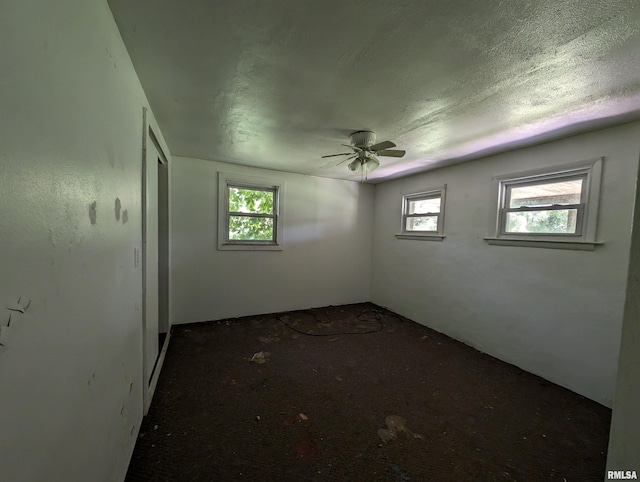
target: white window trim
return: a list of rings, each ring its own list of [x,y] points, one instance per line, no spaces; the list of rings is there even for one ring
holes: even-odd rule
[[[438,188],[419,192],[414,192],[403,194],[402,198],[401,215],[401,232],[395,235],[397,239],[427,240],[430,241],[441,241],[445,238],[444,231],[445,202],[446,200],[446,184]],[[438,216],[437,231],[410,231],[406,230],[407,206],[410,201],[420,199],[433,198],[439,196],[441,200],[440,211],[437,215]]]
[[[234,173],[218,172],[218,250],[249,251],[281,251],[283,247],[283,234],[284,190],[285,184],[283,180],[263,177],[249,176]],[[228,240],[228,214],[228,185],[259,189],[276,189],[274,229],[275,233],[275,242],[267,241],[246,241]]]
[[[495,215],[492,226],[491,235],[483,239],[492,245],[536,247],[558,249],[593,250],[602,243],[597,241],[597,222],[602,172],[603,157],[580,162],[494,177],[494,192],[498,193],[494,211]],[[507,188],[514,185],[535,182],[541,182],[564,178],[580,177],[586,175],[581,203],[582,204],[581,227],[579,234],[558,234],[506,233],[503,228],[504,218],[504,207]]]

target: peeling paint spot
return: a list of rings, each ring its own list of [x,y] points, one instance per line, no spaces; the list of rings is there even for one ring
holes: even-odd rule
[[[90,221],[92,225],[95,225],[97,221],[97,202],[95,201],[89,205],[89,215]]]
[[[122,213],[122,223],[125,224],[128,222],[128,211],[126,208]]]
[[[115,215],[116,221],[119,221],[120,220],[121,210],[121,202],[119,198],[116,198],[115,201]]]

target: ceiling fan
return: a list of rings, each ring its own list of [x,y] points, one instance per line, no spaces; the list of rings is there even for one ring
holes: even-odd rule
[[[376,143],[376,136],[373,131],[355,131],[350,136],[350,145],[342,144],[343,146],[351,148],[353,152],[342,153],[322,156],[322,158],[326,158],[340,156],[350,156],[339,162],[337,166],[351,160],[353,161],[348,164],[348,168],[352,171],[361,173],[363,180],[366,180],[368,173],[376,169],[381,164],[376,156],[403,157],[406,151],[391,149],[397,145],[390,141],[385,141]]]

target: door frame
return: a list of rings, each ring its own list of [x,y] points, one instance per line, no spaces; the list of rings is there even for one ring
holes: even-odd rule
[[[141,177],[142,248],[141,252],[142,286],[142,370],[143,414],[147,415],[166,354],[171,335],[172,320],[171,315],[171,247],[171,160],[169,151],[152,112],[147,108],[143,106],[142,166]],[[147,231],[147,167],[151,162],[157,163],[158,159],[148,159],[148,147],[150,143],[154,144],[160,156],[161,160],[167,167],[167,216],[168,220],[167,233],[167,271],[166,276],[169,281],[167,289],[167,334],[164,340],[163,346],[159,347],[159,353],[156,361],[151,367],[147,362],[146,354],[147,322],[146,314],[147,291],[146,271],[147,265],[147,251],[146,247]]]

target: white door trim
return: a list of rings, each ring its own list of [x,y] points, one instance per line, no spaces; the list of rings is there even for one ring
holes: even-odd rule
[[[142,257],[142,340],[143,412],[145,416],[148,412],[167,350],[171,334],[171,285],[169,281],[167,289],[167,334],[162,347],[159,347],[159,353],[155,363],[148,363],[147,358],[147,336],[158,336],[157,326],[154,333],[149,334],[147,330],[147,210],[147,167],[153,162],[155,166],[159,159],[161,163],[167,165],[167,214],[168,218],[167,235],[167,279],[171,280],[171,214],[170,209],[171,163],[170,154],[152,112],[145,107],[143,111],[142,168],[141,176],[142,194]],[[150,159],[147,155],[151,155],[149,151],[159,153],[159,158]],[[155,149],[148,149],[152,143]]]

